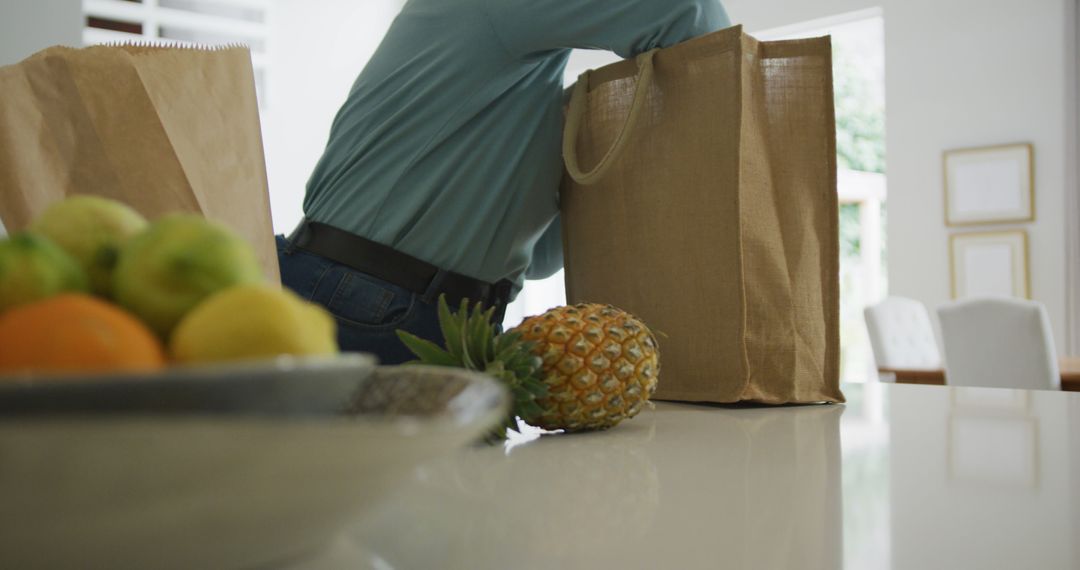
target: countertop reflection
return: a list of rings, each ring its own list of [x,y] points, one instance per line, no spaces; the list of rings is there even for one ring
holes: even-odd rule
[[[801,569],[1080,568],[1080,548],[1074,539],[1080,532],[1080,394],[871,383],[845,385],[848,405],[771,407],[663,404],[608,432],[565,435],[526,434],[498,447],[476,447],[418,470],[405,488],[324,551],[292,568],[311,570],[346,568],[408,569],[605,568],[796,568]]]

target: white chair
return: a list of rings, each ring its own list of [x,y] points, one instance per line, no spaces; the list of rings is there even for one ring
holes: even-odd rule
[[[1043,304],[1031,301],[1001,298],[956,301],[938,308],[945,353],[946,383],[950,385],[1053,390],[1060,390],[1060,376],[1049,319]]]
[[[864,308],[864,315],[875,361],[878,369],[913,369],[926,370],[939,369],[941,365],[941,357],[935,339],[928,311],[923,304],[916,300],[900,297],[890,297],[881,303]]]

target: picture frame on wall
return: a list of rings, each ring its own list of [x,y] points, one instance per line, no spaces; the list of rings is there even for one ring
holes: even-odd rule
[[[1024,143],[950,150],[944,153],[944,176],[946,225],[951,226],[1013,222],[1029,222],[1035,220],[1033,153],[1032,144]]]
[[[1010,297],[1030,299],[1030,281],[1027,232],[1021,230],[1014,231],[957,233],[950,236],[950,268],[953,299],[977,297]]]

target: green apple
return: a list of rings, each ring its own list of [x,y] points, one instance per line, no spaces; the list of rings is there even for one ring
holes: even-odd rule
[[[195,215],[173,213],[151,223],[147,230],[131,239],[121,248],[117,265],[113,274],[112,290],[116,302],[138,316],[165,339],[185,315],[207,297],[218,291],[240,284],[263,282],[263,273],[252,246],[224,226]]]
[[[87,277],[74,259],[47,238],[27,232],[0,239],[0,312],[19,305],[47,298],[63,292],[76,291],[84,292],[88,290]]]
[[[31,230],[52,240],[74,258],[82,267],[89,279],[92,292],[103,297],[111,297],[112,273],[115,267],[119,249],[126,241],[146,228],[148,223],[144,217],[125,204],[112,200],[95,196],[77,195],[52,204],[31,223]]]

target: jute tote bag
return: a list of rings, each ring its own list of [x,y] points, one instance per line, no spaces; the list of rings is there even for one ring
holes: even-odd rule
[[[838,221],[831,55],[829,38],[761,43],[734,27],[583,74],[575,86],[567,113],[563,150],[567,171],[561,194],[568,301],[609,303],[639,315],[660,335],[662,369],[655,399],[715,402],[752,401],[771,404],[845,401],[839,387]]]

